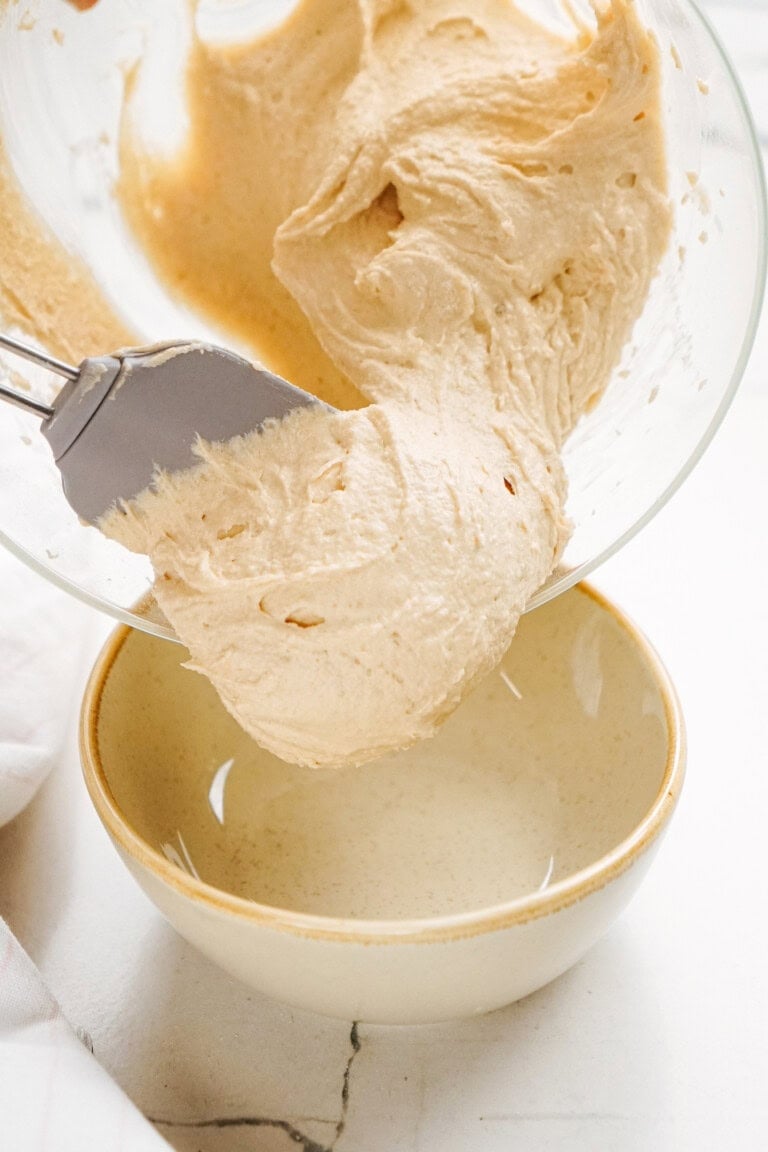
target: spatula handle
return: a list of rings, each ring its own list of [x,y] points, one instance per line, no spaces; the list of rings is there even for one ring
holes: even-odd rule
[[[4,334],[0,334],[0,346],[22,357],[49,369],[70,380],[76,380],[79,374],[79,369],[60,360],[41,350],[28,345]]]
[[[41,417],[46,418],[52,416],[54,409],[33,398],[15,390],[0,384],[0,398],[14,405]]]

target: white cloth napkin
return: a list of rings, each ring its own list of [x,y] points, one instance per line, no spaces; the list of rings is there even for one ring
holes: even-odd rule
[[[69,1026],[33,964],[4,923],[0,919],[0,1148],[13,1152],[168,1152],[169,1145],[151,1126],[99,1064]]]
[[[71,1029],[37,970],[4,922],[0,919],[0,1149],[4,1152],[165,1152],[169,1147],[104,1071]],[[21,812],[59,759],[77,702],[73,695],[73,676],[82,658],[81,613],[72,610],[70,599],[0,547],[0,826]]]
[[[78,628],[78,614],[66,611],[66,596],[0,546],[0,749],[0,827],[15,817],[30,800],[58,758],[72,713],[71,682],[82,648]]]

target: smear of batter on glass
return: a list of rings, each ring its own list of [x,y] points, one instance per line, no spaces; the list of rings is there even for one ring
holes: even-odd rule
[[[48,350],[65,360],[76,363],[90,355],[98,355],[136,340],[128,328],[108,307],[88,268],[59,242],[27,202],[17,183],[0,136],[0,236],[3,242],[0,262],[0,319],[5,329],[30,333]]]
[[[571,36],[556,36],[505,0],[305,0],[284,24],[256,42],[225,47],[194,41],[186,75],[190,134],[173,161],[149,153],[131,126],[129,89],[119,194],[125,214],[159,273],[178,296],[260,351],[271,367],[340,410],[306,409],[230,445],[201,445],[201,465],[185,474],[159,477],[155,488],[106,518],[103,530],[152,558],[161,608],[232,714],[255,739],[284,759],[314,766],[359,763],[430,735],[505,652],[525,604],[550,573],[568,537],[560,447],[582,414],[600,398],[641,310],[670,234],[657,47],[629,0],[611,0],[597,10],[594,26],[574,22]]]
[[[306,0],[284,25],[256,43],[226,48],[195,44],[187,73],[191,132],[180,160],[153,160],[129,131],[123,142],[121,199],[129,220],[161,273],[180,295],[264,350],[274,368],[344,411],[305,410],[229,446],[201,447],[202,467],[182,475],[159,477],[157,487],[106,519],[104,530],[153,559],[160,605],[231,712],[258,741],[285,759],[317,766],[361,762],[429,735],[503,655],[528,598],[548,576],[566,541],[565,482],[558,451],[581,414],[598,399],[640,312],[670,232],[656,46],[629,3],[617,0],[598,11],[596,28],[577,27],[569,40],[552,35],[504,0]]]

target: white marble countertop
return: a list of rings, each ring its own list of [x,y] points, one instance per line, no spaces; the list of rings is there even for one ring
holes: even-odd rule
[[[39,966],[66,1014],[101,1061],[178,1152],[277,1152],[299,1146],[307,1152],[473,1152],[477,1150],[665,1152],[768,1148],[768,872],[763,861],[768,807],[768,601],[760,591],[768,565],[768,456],[768,321],[765,317],[745,383],[716,441],[683,489],[647,529],[599,572],[596,583],[635,617],[660,651],[679,689],[690,733],[689,775],[677,816],[647,882],[617,926],[574,970],[520,1004],[479,1019],[430,1027],[390,1029],[323,1019],[266,1000],[230,980],[173,933],[135,886],[112,849],[85,795],[72,731],[66,758],[26,813],[0,833],[0,910]],[[768,143],[768,2],[725,2],[705,4],[731,49]],[[81,671],[83,679],[109,624],[72,602],[88,638]]]

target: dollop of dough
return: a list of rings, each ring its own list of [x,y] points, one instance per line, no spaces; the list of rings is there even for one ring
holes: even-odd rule
[[[505,0],[306,0],[288,22],[259,43],[234,49],[198,48],[189,90],[206,80],[203,124],[193,115],[188,165],[200,165],[200,140],[232,131],[233,99],[243,118],[240,163],[198,188],[183,165],[171,172],[125,143],[123,199],[129,217],[161,270],[184,266],[183,242],[205,216],[209,283],[250,275],[264,298],[274,276],[288,300],[283,340],[301,333],[296,303],[338,379],[351,382],[352,410],[303,409],[229,445],[200,445],[201,465],[183,474],[158,476],[154,487],[104,518],[103,531],[152,558],[158,602],[191,654],[191,665],[209,677],[232,714],[257,741],[286,760],[309,765],[357,764],[430,735],[503,655],[526,603],[553,568],[568,537],[560,447],[578,419],[601,396],[645,300],[669,235],[658,50],[628,0],[614,0],[568,39],[541,28]],[[190,298],[203,305],[216,294],[193,268],[184,278]],[[243,213],[256,220],[251,248],[238,224]],[[235,217],[220,210],[228,198],[242,205]],[[324,396],[338,404],[341,385]],[[184,184],[184,208],[173,195]]]

